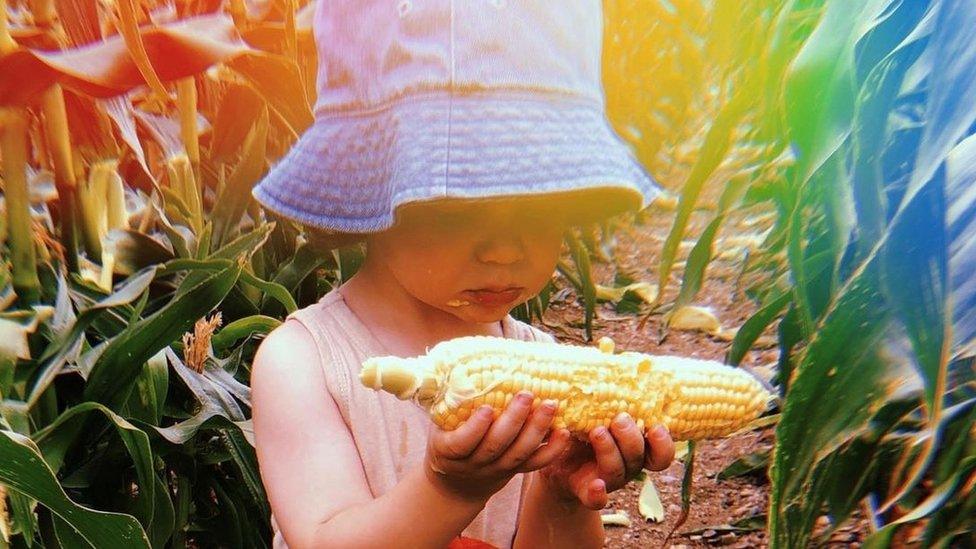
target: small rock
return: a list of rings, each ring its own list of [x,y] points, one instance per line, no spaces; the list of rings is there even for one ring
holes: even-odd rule
[[[734,544],[737,538],[736,535],[732,532],[728,532],[718,538],[718,543],[721,545],[729,545]]]
[[[689,538],[692,541],[701,541],[702,539],[702,535],[696,535],[690,535]]]
[[[715,537],[717,534],[716,530],[709,529],[702,532],[702,536],[705,538],[711,538]]]
[[[758,507],[750,504],[747,504],[737,508],[733,513],[736,516],[752,516],[758,514],[760,510]]]

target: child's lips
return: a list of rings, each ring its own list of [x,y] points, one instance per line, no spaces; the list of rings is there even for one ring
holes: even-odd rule
[[[466,290],[462,293],[474,302],[482,305],[497,306],[513,302],[522,294],[523,287],[509,287],[507,288],[486,288],[474,290]]]

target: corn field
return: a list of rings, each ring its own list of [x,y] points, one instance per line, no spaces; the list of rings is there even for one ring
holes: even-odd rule
[[[312,303],[355,273],[364,252],[359,246],[330,247],[256,205],[249,191],[312,122],[317,58],[310,28],[314,1],[5,0],[0,11],[0,459],[0,547],[268,547],[271,539],[270,508],[259,476],[250,419],[249,365],[259,342],[289,313]],[[729,339],[726,362],[736,366],[763,333],[776,334],[778,407],[764,420],[775,425],[775,445],[767,460],[770,501],[765,526],[770,547],[815,546],[857,513],[869,524],[864,546],[976,547],[976,126],[976,2],[958,0],[606,0],[603,62],[609,119],[648,170],[671,191],[653,213],[673,218],[651,283],[639,287],[596,287],[590,268],[622,225],[640,224],[647,211],[569,232],[556,274],[573,286],[584,311],[581,328],[588,339],[600,296],[643,292],[633,315],[661,317],[666,330],[697,300],[716,252],[716,236],[733,212],[764,211],[768,228],[739,267],[756,311]],[[551,287],[512,312],[521,320],[540,320],[548,305]],[[688,235],[688,219],[703,208],[711,218],[704,232]],[[679,277],[675,269],[681,242],[695,239]],[[829,517],[826,532],[814,528],[821,516]]]

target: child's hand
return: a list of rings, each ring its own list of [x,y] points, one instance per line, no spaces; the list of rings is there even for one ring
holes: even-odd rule
[[[549,465],[568,448],[569,432],[563,429],[555,431],[549,436],[547,443],[543,444],[550,430],[556,407],[554,402],[546,401],[535,410],[531,410],[533,399],[532,394],[524,391],[517,395],[496,420],[492,420],[493,413],[490,407],[482,406],[467,421],[454,431],[433,430],[429,438],[424,470],[434,484],[466,499],[487,499],[506,484],[516,473],[532,471]]]
[[[590,509],[597,510],[606,506],[609,493],[622,487],[644,468],[654,471],[666,469],[674,458],[675,449],[674,444],[667,430],[660,426],[649,431],[645,440],[632,418],[626,414],[619,414],[609,429],[598,427],[589,433],[590,445],[574,439],[569,450],[556,462],[539,473],[555,496],[567,502],[578,503]]]

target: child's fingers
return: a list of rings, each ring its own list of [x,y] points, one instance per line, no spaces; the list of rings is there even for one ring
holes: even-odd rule
[[[589,437],[594,453],[597,466],[601,476],[610,485],[616,487],[622,486],[626,481],[626,471],[623,457],[608,429],[600,425],[592,430]]]
[[[673,460],[675,453],[675,446],[666,428],[659,425],[647,433],[647,440],[649,449],[646,453],[644,467],[652,471],[660,471],[668,468]]]
[[[558,429],[551,434],[549,440],[546,444],[539,446],[532,455],[527,458],[516,470],[522,473],[530,472],[547,466],[560,457],[570,445],[570,434],[568,430],[564,429]]]
[[[606,487],[606,482],[600,478],[588,477],[585,482],[581,482],[576,491],[577,497],[584,506],[593,510],[599,510],[604,508],[608,502],[608,495]]]
[[[532,394],[527,391],[520,391],[493,424],[481,442],[470,456],[471,461],[477,464],[486,464],[494,461],[506,451],[519,434],[530,413],[533,400]]]
[[[514,469],[528,459],[539,448],[551,426],[557,406],[555,402],[547,400],[534,410],[524,424],[516,438],[497,460],[495,465],[501,469],[509,470]]]
[[[431,444],[435,453],[444,458],[455,460],[466,458],[474,452],[492,424],[493,412],[492,408],[488,406],[481,406],[464,424],[452,431],[441,431],[431,438]]]
[[[625,475],[628,479],[640,472],[644,464],[645,442],[644,437],[631,417],[626,413],[621,413],[613,421],[610,429],[625,463]]]

